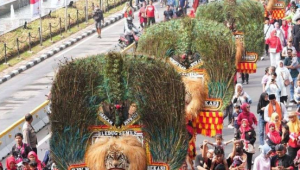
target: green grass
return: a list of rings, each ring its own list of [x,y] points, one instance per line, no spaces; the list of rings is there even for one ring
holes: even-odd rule
[[[66,32],[62,32],[62,37],[59,33],[59,20],[58,16],[64,16],[65,9],[63,8],[52,13],[52,18],[44,18],[42,24],[44,28],[42,31],[43,33],[43,46],[40,46],[39,39],[33,39],[30,41],[36,44],[32,46],[32,53],[28,53],[29,48],[28,43],[28,33],[30,32],[34,37],[38,37],[38,28],[40,24],[39,20],[32,22],[28,24],[29,29],[19,28],[13,31],[0,36],[0,44],[1,42],[0,51],[0,72],[10,67],[15,65],[25,59],[29,58],[33,55],[37,53],[45,48],[50,46],[56,42],[62,40],[94,23],[94,21],[91,16],[92,12],[92,8],[89,8],[89,19],[87,24],[85,20],[84,14],[78,17],[82,21],[79,26],[75,25],[76,23],[76,19],[70,21],[73,26]],[[124,3],[104,13],[104,17],[108,16],[123,9]],[[9,65],[4,65],[4,42],[6,42],[8,47],[13,49],[7,49],[8,61]],[[82,9],[80,13],[83,13],[84,5],[84,0],[76,1],[76,6],[78,10]],[[49,32],[49,23],[51,22],[53,26],[58,25],[56,28],[52,28],[51,32],[58,34],[52,37],[52,42],[50,41]],[[19,48],[21,52],[19,58],[17,54],[16,39],[18,37],[24,37],[19,40],[23,42],[27,43],[20,43]],[[68,8],[68,12],[72,18],[76,18],[76,9],[72,8]],[[89,0],[89,7],[93,1],[96,5],[97,0]],[[62,22],[62,30],[65,27],[64,22]],[[108,1],[108,3],[113,3],[114,1]],[[114,0],[116,2],[120,2],[120,0]]]

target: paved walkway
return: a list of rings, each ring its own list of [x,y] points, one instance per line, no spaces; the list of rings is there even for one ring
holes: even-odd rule
[[[114,46],[118,41],[119,36],[123,30],[124,21],[122,20],[115,23],[103,29],[103,39],[98,39],[95,33],[59,53],[31,68],[25,71],[8,81],[0,85],[0,132],[32,110],[42,103],[46,98],[45,96],[50,90],[55,70],[60,62],[66,58],[71,58],[84,57],[88,55],[97,54],[108,50],[114,47]],[[7,69],[0,73],[0,77],[1,77],[24,65],[29,61],[47,52],[52,49],[61,45],[66,41],[66,39],[58,42],[49,47],[46,48],[29,58],[20,62],[16,65]],[[86,31],[94,28],[94,24],[66,38],[70,39],[74,38]],[[115,14],[108,16],[105,20],[110,20]],[[121,11],[117,12],[121,14]]]

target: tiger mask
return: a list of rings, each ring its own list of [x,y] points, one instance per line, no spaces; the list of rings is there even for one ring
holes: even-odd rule
[[[141,142],[134,136],[124,136],[120,137],[101,138],[98,141],[89,148],[86,154],[86,163],[88,167],[92,170],[146,170],[147,165],[146,162],[146,154],[145,150],[142,146]]]

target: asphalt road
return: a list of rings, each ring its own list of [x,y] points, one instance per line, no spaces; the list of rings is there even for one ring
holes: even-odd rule
[[[59,63],[66,59],[84,57],[106,52],[110,50],[118,50],[120,47],[116,47],[120,34],[122,34],[124,29],[124,19],[123,19],[107,27],[102,30],[102,39],[97,38],[96,34],[86,38],[76,44],[44,61],[30,69],[25,71],[8,81],[0,85],[0,132],[21,118],[27,113],[31,111],[39,105],[46,99],[45,95],[50,91],[52,82]],[[134,21],[135,25],[139,27],[139,20],[136,12]],[[161,16],[162,15],[164,8],[160,8],[158,4],[156,6]],[[158,19],[159,21],[162,17]]]

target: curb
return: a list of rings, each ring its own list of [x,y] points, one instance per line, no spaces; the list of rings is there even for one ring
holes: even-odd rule
[[[3,77],[0,78],[0,84],[2,84],[10,79],[34,66],[51,57],[57,53],[62,51],[76,43],[89,36],[96,32],[96,29],[94,28],[89,30],[88,30],[83,33],[75,38],[71,38],[67,40],[61,45],[53,48],[47,52],[34,59],[30,61],[24,65],[11,72]],[[105,21],[103,28],[104,28],[124,18],[123,14],[119,13],[115,14],[113,14],[113,16]],[[134,6],[136,7],[133,7],[135,13],[140,7],[139,6]]]

